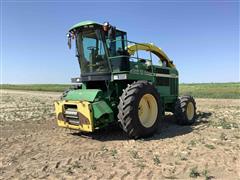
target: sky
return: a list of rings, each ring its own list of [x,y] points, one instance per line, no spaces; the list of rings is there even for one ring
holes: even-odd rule
[[[173,61],[179,72],[180,83],[228,82],[239,82],[239,1],[145,1],[141,0],[123,1],[50,1],[46,0],[42,1],[21,1],[1,0],[1,83],[15,83],[19,84],[38,83],[70,83],[72,77],[78,77],[80,73],[79,65],[75,56],[75,49],[69,50],[67,46],[67,42],[66,33],[71,26],[81,21],[92,20],[101,23],[108,21],[113,25],[120,29],[125,30],[128,34],[128,40],[139,42],[150,42],[162,48]]]

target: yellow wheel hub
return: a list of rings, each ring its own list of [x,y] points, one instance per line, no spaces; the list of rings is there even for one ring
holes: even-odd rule
[[[187,106],[187,111],[186,112],[187,118],[188,120],[192,120],[192,119],[194,116],[194,106],[192,102],[189,102]]]
[[[138,113],[139,119],[142,125],[147,128],[151,127],[155,122],[157,119],[158,111],[158,107],[157,102],[154,96],[150,94],[145,94],[141,99],[139,103],[138,109]]]

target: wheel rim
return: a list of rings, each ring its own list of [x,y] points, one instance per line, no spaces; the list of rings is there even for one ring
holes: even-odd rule
[[[194,106],[192,102],[189,102],[187,106],[187,110],[186,113],[187,111],[187,116],[188,120],[192,120],[194,116]]]
[[[138,110],[138,116],[141,123],[144,127],[148,128],[152,126],[155,122],[157,118],[158,111],[158,107],[157,102],[154,96],[150,94],[145,94],[141,99],[139,103]]]

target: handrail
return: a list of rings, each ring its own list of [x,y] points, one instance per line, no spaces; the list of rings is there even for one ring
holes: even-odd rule
[[[134,55],[136,51],[137,53],[137,59],[140,59],[138,55],[138,51],[140,50],[149,51],[149,52],[154,54],[162,61],[166,61],[169,67],[175,67],[175,66],[172,62],[168,57],[164,51],[160,48],[151,43],[138,43],[133,41],[125,40],[113,40],[112,42],[122,41],[127,43],[127,50],[130,55]],[[152,63],[152,57],[150,53],[150,59]],[[130,43],[133,45],[128,45]],[[141,59],[143,59],[142,57]]]

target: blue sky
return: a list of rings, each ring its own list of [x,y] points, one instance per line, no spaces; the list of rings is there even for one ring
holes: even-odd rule
[[[79,76],[80,72],[74,50],[69,50],[67,46],[66,31],[74,24],[86,20],[93,20],[101,23],[107,21],[121,29],[128,31],[128,39],[139,42],[151,42],[162,48],[174,62],[179,70],[180,78],[180,82],[188,83],[197,82],[234,82],[239,81],[239,2],[208,1],[200,2],[174,1],[170,2],[142,1],[124,1],[112,2],[102,1],[86,2],[67,1],[63,2],[49,1],[9,1],[1,2],[1,45],[2,83],[70,83],[70,78]]]

